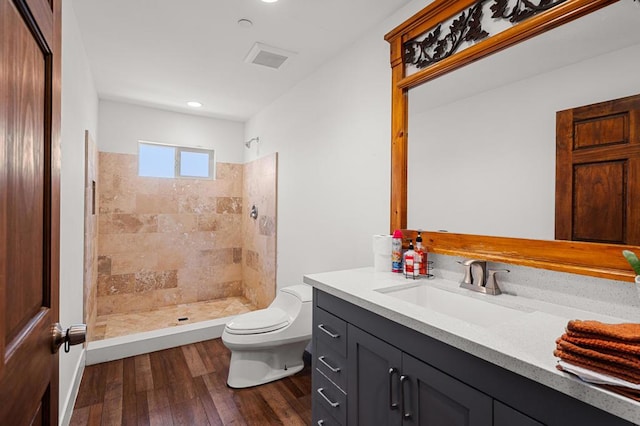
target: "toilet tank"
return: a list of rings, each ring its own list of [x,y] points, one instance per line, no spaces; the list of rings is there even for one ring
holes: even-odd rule
[[[304,284],[299,284],[301,285],[297,285],[281,288],[280,291],[283,292],[288,293],[298,298],[302,302],[312,302],[312,287],[308,285]]]
[[[312,287],[305,284],[301,284],[282,288],[278,292],[276,297],[270,306],[273,307],[277,307],[285,311],[293,318],[297,317],[301,309],[303,309],[311,311],[312,294]]]

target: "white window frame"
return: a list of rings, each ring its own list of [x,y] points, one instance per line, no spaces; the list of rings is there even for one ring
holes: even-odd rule
[[[216,172],[215,150],[209,149],[190,147],[182,146],[171,144],[140,140],[138,142],[138,158],[140,158],[140,145],[150,145],[170,147],[175,149],[174,166],[174,174],[173,178],[210,180],[215,180]],[[183,152],[204,153],[208,154],[209,164],[209,176],[205,177],[201,176],[195,176],[183,175],[180,173],[181,153]],[[143,176],[146,177],[153,177],[151,176]],[[138,169],[138,174],[140,173]]]

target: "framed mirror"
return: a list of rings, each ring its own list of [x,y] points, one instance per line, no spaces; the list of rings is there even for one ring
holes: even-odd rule
[[[633,274],[619,252],[626,246],[604,244],[554,241],[556,111],[640,93],[640,80],[635,76],[640,56],[640,4],[627,0],[616,2],[569,0],[486,38],[421,70],[411,69],[412,55],[408,54],[407,43],[448,24],[478,4],[492,2],[461,2],[436,1],[387,35],[391,50],[393,88],[392,115],[392,188],[391,229],[428,229],[428,249],[435,252],[468,256],[576,273],[632,281]]]

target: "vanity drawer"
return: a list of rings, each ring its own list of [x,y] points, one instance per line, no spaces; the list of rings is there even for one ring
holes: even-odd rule
[[[346,322],[339,318],[319,308],[316,308],[313,313],[314,329],[313,334],[316,338],[317,343],[321,342],[327,345],[333,351],[346,358],[347,353],[346,336]]]
[[[323,398],[318,395],[314,396],[313,407],[313,416],[311,426],[341,426],[342,424],[333,417],[330,414],[326,408],[322,404],[319,400]]]
[[[317,402],[319,407],[323,407],[330,416],[336,419],[341,424],[346,424],[347,407],[346,406],[346,394],[342,391],[328,379],[317,369],[314,375],[313,390],[313,395]]]
[[[315,352],[316,360],[315,366],[320,371],[328,378],[345,392],[347,388],[347,373],[346,369],[347,363],[347,359],[333,350],[324,341],[317,341]]]

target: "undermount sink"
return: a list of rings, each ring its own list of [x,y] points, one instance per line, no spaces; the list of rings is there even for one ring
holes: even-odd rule
[[[512,308],[497,304],[487,300],[481,300],[452,292],[423,283],[418,283],[375,290],[378,292],[428,309],[479,326],[486,327],[514,320],[533,311],[525,308]]]

